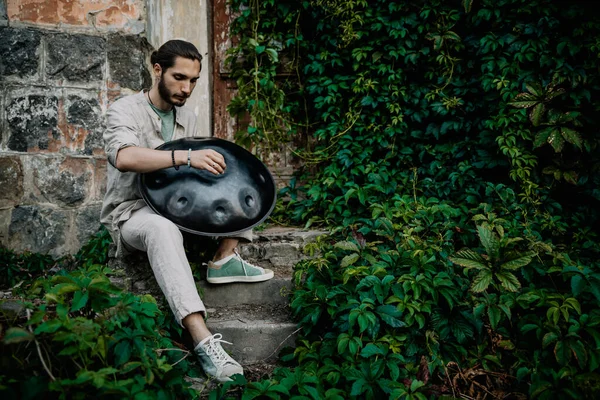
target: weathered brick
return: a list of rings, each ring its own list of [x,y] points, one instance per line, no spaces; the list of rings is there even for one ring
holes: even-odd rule
[[[104,39],[99,37],[84,35],[56,34],[48,37],[47,50],[47,58],[46,77],[53,79],[63,79],[73,82],[83,82],[98,81],[103,78],[102,68],[104,64],[106,43]]]
[[[147,65],[146,57],[147,47],[144,40],[138,36],[130,35],[125,36],[116,34],[108,36],[108,52],[107,52],[110,77],[111,81],[117,83],[122,87],[130,88],[137,91],[151,86],[152,82],[150,74]]]
[[[38,72],[39,60],[38,50],[41,40],[41,36],[39,32],[31,29],[21,29],[6,27],[0,27],[0,79],[5,79],[5,77],[12,75],[16,75],[20,77],[33,76]],[[0,9],[0,19],[2,10]]]
[[[84,26],[88,26],[96,28],[115,29],[130,31],[139,31],[145,5],[144,0],[97,0],[93,1],[85,0],[11,0],[7,5],[7,13],[12,21],[20,21],[38,24]]]
[[[6,118],[7,124],[6,128],[9,132],[8,148],[15,151],[42,150],[48,149],[50,139],[59,139],[59,133],[57,129],[58,117],[58,101],[57,97],[51,95],[33,94],[14,97],[6,107]]]
[[[83,158],[70,158],[62,159],[54,157],[50,158],[33,157],[30,161],[30,167],[34,171],[33,176],[33,183],[36,190],[41,197],[38,201],[46,201],[56,205],[67,206],[76,206],[85,202],[91,189],[92,181],[93,176],[89,167],[88,160]]]
[[[23,195],[23,175],[21,162],[18,157],[4,156],[0,156],[0,208],[11,207],[19,203]]]
[[[87,243],[92,236],[98,231],[101,225],[100,222],[100,217],[101,203],[96,203],[79,209],[75,221],[77,235],[77,239],[80,247]]]
[[[73,150],[80,150],[85,154],[90,155],[103,149],[102,135],[104,128],[104,118],[99,101],[95,98],[88,99],[73,95],[68,97],[65,104],[67,127],[67,147]]]
[[[13,209],[11,216],[10,225],[8,231],[8,239],[9,247],[17,252],[21,252],[27,250],[34,252],[47,253],[54,255],[59,255],[64,249],[66,239],[65,234],[68,225],[67,221],[68,215],[66,212],[49,208],[37,206],[21,206]]]

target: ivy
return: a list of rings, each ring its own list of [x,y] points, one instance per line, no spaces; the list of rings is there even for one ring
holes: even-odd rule
[[[252,54],[245,38],[255,37],[284,44],[260,72],[283,67],[282,58],[289,57],[295,73],[269,80],[280,93],[268,101],[283,101],[276,111],[255,116],[250,112],[251,126],[237,137],[264,146],[265,139],[255,135],[263,117],[282,122],[271,133],[286,131],[282,138],[302,144],[295,153],[305,166],[282,192],[286,201],[278,206],[279,217],[307,226],[322,225],[333,233],[309,248],[318,257],[295,266],[296,289],[290,304],[304,332],[295,353],[284,357],[297,372],[316,378],[309,385],[315,393],[301,392],[301,384],[285,378],[290,370],[280,370],[267,382],[284,385],[289,394],[317,398],[357,396],[363,398],[427,398],[448,395],[477,397],[497,393],[516,393],[533,398],[591,398],[598,387],[598,281],[599,167],[597,131],[600,83],[597,72],[600,21],[588,2],[557,3],[545,0],[364,2],[320,1],[255,3],[237,0],[232,3],[242,14],[231,31],[242,40],[231,54]],[[252,96],[241,89],[233,104],[250,104]],[[253,66],[237,64],[233,70],[243,75]],[[284,397],[273,392],[262,392],[272,398]],[[254,79],[241,78],[240,88]]]

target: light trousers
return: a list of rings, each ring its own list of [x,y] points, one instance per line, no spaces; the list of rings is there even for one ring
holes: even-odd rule
[[[197,312],[202,313],[206,318],[206,309],[198,293],[189,263],[185,253],[182,234],[176,225],[166,218],[155,213],[147,205],[133,212],[130,218],[121,225],[121,238],[125,246],[147,253],[149,262],[157,282],[163,293],[177,321],[181,325],[184,318],[189,315]]]

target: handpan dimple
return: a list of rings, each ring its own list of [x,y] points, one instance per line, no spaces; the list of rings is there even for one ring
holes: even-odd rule
[[[156,149],[166,151],[212,149],[223,155],[227,167],[223,174],[215,175],[208,171],[182,166],[177,170],[172,167],[139,175],[138,185],[141,195],[149,206],[157,213],[171,220],[182,230],[203,236],[221,236],[232,235],[250,229],[265,220],[273,210],[276,200],[276,187],[272,176],[267,168],[251,153],[232,142],[215,138],[186,138],[164,143]]]

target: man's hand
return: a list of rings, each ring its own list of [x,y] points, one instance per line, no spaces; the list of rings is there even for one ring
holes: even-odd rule
[[[198,169],[204,169],[216,175],[223,173],[226,167],[225,161],[223,156],[215,150],[208,149],[206,150],[197,150],[191,152],[191,166]]]

